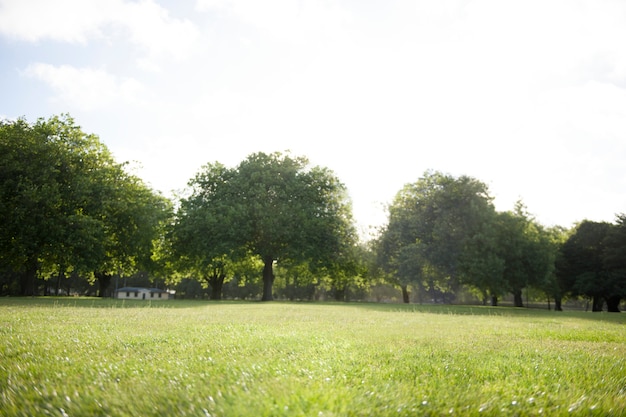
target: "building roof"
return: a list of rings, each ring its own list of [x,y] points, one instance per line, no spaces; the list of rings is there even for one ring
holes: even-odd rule
[[[152,293],[165,293],[168,291],[156,288],[135,287],[123,287],[116,290],[118,292],[147,292],[145,291]]]

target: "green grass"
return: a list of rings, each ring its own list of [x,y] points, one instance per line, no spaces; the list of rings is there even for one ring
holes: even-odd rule
[[[503,308],[362,304],[256,303],[160,301],[156,302],[61,298],[0,299],[0,416],[243,416],[475,416],[498,415],[541,416],[626,416],[626,314],[541,311]]]

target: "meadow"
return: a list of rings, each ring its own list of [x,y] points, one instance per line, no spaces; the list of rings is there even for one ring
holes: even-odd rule
[[[626,416],[626,314],[559,312],[543,310],[458,306],[429,306],[386,304],[344,304],[177,301],[133,301],[45,297],[0,299],[0,416],[313,416]]]

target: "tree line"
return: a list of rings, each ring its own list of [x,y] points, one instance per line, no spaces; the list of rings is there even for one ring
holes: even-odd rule
[[[173,202],[152,189],[115,159],[96,135],[84,133],[68,114],[30,122],[22,119],[0,123],[0,295],[94,293],[111,296],[113,289],[128,282],[176,289],[180,295],[198,295],[208,290],[210,298],[313,299],[321,294],[339,300],[364,297],[373,286],[384,284],[400,287],[404,302],[454,302],[460,291],[472,292],[485,303],[496,305],[506,294],[512,294],[515,306],[523,306],[523,291],[533,288],[561,309],[563,298],[585,297],[592,301],[593,310],[617,311],[626,291],[626,215],[618,215],[615,223],[583,221],[572,229],[541,226],[519,201],[512,211],[496,212],[486,184],[468,176],[455,177],[430,170],[398,192],[389,207],[388,222],[371,242],[360,242],[354,225],[348,190],[330,169],[310,165],[306,158],[279,153],[254,153],[233,168],[217,162],[207,163],[189,180],[186,194]]]
[[[54,281],[57,294],[68,277],[81,277],[99,285],[100,294],[104,294],[113,276],[139,270],[152,271],[157,267],[154,256],[156,246],[167,222],[172,203],[167,199],[155,193],[137,177],[129,174],[123,164],[117,163],[110,152],[97,136],[83,133],[70,116],[59,116],[29,124],[25,120],[3,121],[0,125],[0,214],[1,221],[0,254],[1,292],[7,294],[33,295],[39,293],[40,279]]]
[[[428,296],[431,300],[453,298],[461,287],[470,288],[478,294],[485,304],[498,305],[498,299],[507,294],[512,294],[515,307],[523,307],[523,290],[532,288],[545,294],[547,301],[553,300],[557,310],[561,310],[563,297],[587,297],[593,301],[592,311],[601,311],[605,302],[609,311],[619,311],[620,301],[626,294],[626,215],[618,215],[616,223],[584,221],[570,230],[559,227],[544,227],[529,214],[522,202],[518,202],[513,210],[501,212],[495,210],[486,185],[474,178],[463,176],[457,178],[437,172],[427,172],[416,182],[405,186],[396,196],[389,209],[389,222],[373,245],[378,268],[387,278],[401,287],[407,302],[409,286],[416,289],[421,297]]]

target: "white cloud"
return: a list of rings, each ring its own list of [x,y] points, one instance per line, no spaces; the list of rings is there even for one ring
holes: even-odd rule
[[[110,17],[116,22],[125,26],[130,32],[130,38],[132,42],[147,49],[150,56],[157,57],[163,55],[177,59],[183,59],[189,57],[192,53],[199,37],[199,31],[191,21],[171,18],[167,10],[150,0],[145,0],[137,3],[123,3],[118,14]]]
[[[626,35],[626,28],[621,22],[626,14],[626,3],[598,0],[572,2],[565,0],[547,1],[535,0],[513,3],[494,0],[476,0],[467,7],[468,14],[462,25],[465,42],[482,62],[489,64],[496,71],[513,75],[518,79],[530,81],[538,88],[552,88],[574,83],[584,83],[588,77],[615,77],[625,76],[626,50],[622,45]]]
[[[193,49],[193,45],[199,37],[199,31],[191,21],[176,19],[170,16],[169,11],[151,0],[142,0],[138,2],[131,2],[120,0],[0,0],[0,33],[8,37],[31,42],[46,40],[85,44],[91,39],[110,39],[114,37],[128,38],[133,44],[146,51],[151,58],[162,57],[181,59],[189,56]]]
[[[66,65],[58,66],[42,63],[36,63],[28,66],[23,72],[25,76],[35,78],[48,84],[58,95],[58,100],[77,109],[87,111],[105,108],[113,104],[117,105],[121,103],[134,104],[142,103],[145,92],[144,86],[136,80],[131,78],[119,78],[101,69],[77,68]]]
[[[337,172],[355,198],[355,213],[364,224],[381,222],[381,204],[388,202],[404,183],[414,181],[427,169],[470,175],[490,184],[501,209],[510,209],[517,198],[522,197],[531,211],[562,225],[590,214],[615,210],[626,182],[621,166],[626,157],[626,49],[622,45],[626,35],[626,2],[606,0],[503,2],[499,0],[390,0],[386,2],[330,0],[198,0],[189,4],[151,0],[0,0],[0,35],[33,42],[53,40],[88,45],[74,48],[49,42],[43,45],[63,65],[33,64],[23,71],[20,86],[28,103],[44,103],[34,80],[46,82],[58,96],[46,112],[85,110],[79,117],[93,122],[87,130],[101,134],[106,143],[117,143],[124,158],[141,160],[148,180],[165,191],[181,186],[202,163],[215,160],[234,165],[251,152],[289,149]],[[29,62],[44,62],[41,47],[17,44]],[[17,59],[6,66],[24,67]],[[142,71],[127,64],[130,58]]]
[[[234,17],[245,23],[270,34],[286,42],[293,42],[314,41],[319,37],[332,37],[343,25],[351,20],[351,16],[346,9],[341,7],[337,1],[329,0],[268,0],[264,1],[250,0],[196,0],[196,8],[200,11],[213,11],[227,17]]]
[[[0,32],[6,36],[31,42],[35,42],[44,39],[51,39],[57,41],[77,43],[85,43],[88,38],[102,36],[100,31],[101,27],[107,20],[106,5],[107,1],[60,0],[56,1],[40,0],[0,0]]]
[[[577,131],[600,136],[604,138],[612,137],[623,139],[626,135],[626,89],[618,87],[612,84],[591,80],[580,86],[571,86],[557,90],[548,91],[542,96],[541,107],[541,115],[550,115],[554,122],[565,123]]]

